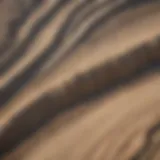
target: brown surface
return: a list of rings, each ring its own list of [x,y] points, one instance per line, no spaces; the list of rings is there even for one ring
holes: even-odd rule
[[[47,160],[54,159],[61,160],[65,159],[70,160],[90,159],[95,160],[101,159],[114,160],[128,160],[145,144],[147,131],[160,120],[160,108],[159,110],[160,98],[159,94],[160,86],[160,79],[159,74],[151,74],[151,75],[141,79],[140,81],[120,89],[109,96],[105,96],[80,106],[81,109],[78,109],[70,113],[62,114],[58,120],[52,122],[47,126],[41,130],[20,148],[5,160],[12,159],[33,160],[37,159],[42,160],[46,159]]]
[[[44,127],[39,130],[11,153],[5,156],[2,160],[76,160],[101,160],[105,159],[110,160],[129,160],[138,153],[142,153],[144,160],[158,160],[159,153],[156,151],[159,146],[159,131],[155,134],[148,134],[152,127],[160,122],[160,75],[158,71],[147,75],[125,86],[123,86],[109,94],[104,94],[98,98],[94,99],[74,107],[78,108],[61,114]],[[60,86],[67,80],[71,79],[78,73],[85,72],[94,66],[100,65],[102,62],[106,62],[126,53],[129,49],[139,45],[145,41],[152,40],[155,36],[160,34],[159,21],[160,14],[159,10],[160,6],[156,5],[148,6],[137,10],[124,13],[112,21],[93,36],[88,42],[77,49],[76,54],[64,60],[63,66],[59,64],[54,72],[48,72],[45,77],[41,76],[37,77],[25,88],[14,97],[0,112],[0,123],[1,129],[5,128],[9,122],[20,113],[28,109],[31,103],[45,92],[51,92],[55,87]],[[12,74],[17,72],[15,68],[2,77],[0,84],[1,86]],[[37,52],[41,48],[33,47],[30,51],[30,55]],[[61,16],[69,12],[67,10],[58,15]],[[143,146],[148,145],[148,139],[151,148],[146,148]],[[41,35],[47,37],[48,30]],[[24,64],[23,60],[17,67],[17,68]],[[56,27],[62,22],[57,20]],[[144,147],[145,152],[142,152]],[[103,34],[104,38],[101,38]]]

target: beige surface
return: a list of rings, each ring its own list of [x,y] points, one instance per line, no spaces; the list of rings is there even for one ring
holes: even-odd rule
[[[145,142],[145,136],[149,129],[160,120],[160,111],[159,107],[160,103],[160,97],[159,93],[160,89],[160,74],[152,74],[147,76],[134,83],[121,88],[117,91],[108,96],[106,95],[80,106],[81,109],[78,109],[70,113],[66,113],[60,116],[60,118],[52,122],[47,126],[41,130],[20,148],[7,159],[22,160],[50,160],[54,159],[59,160],[70,160],[74,159],[81,160],[99,160],[103,159],[112,160],[127,160],[132,157],[135,152],[142,147]]]
[[[115,24],[117,19],[113,20],[108,28],[109,29],[108,33],[105,29],[102,33],[100,32],[99,34],[105,33],[107,37],[100,38],[97,34],[97,40],[95,38],[93,42],[91,39],[90,43],[85,44],[81,47],[80,47],[78,51],[74,52],[73,56],[66,59],[61,65],[57,66],[55,71],[51,72],[48,76],[41,77],[36,77],[36,79],[26,87],[6,106],[4,110],[0,113],[1,117],[8,117],[4,119],[7,123],[8,119],[15,115],[14,114],[18,113],[23,110],[27,103],[29,103],[38,97],[45,92],[52,88],[52,89],[63,84],[66,80],[71,79],[78,73],[87,71],[92,67],[100,64],[105,61],[108,61],[112,59],[124,54],[126,50],[151,39],[157,35],[159,35],[160,31],[158,25],[159,21],[158,20],[160,15],[159,10],[159,6],[152,5],[154,7],[144,7],[144,9],[139,9],[140,15],[140,19],[133,21],[129,18],[135,19],[134,15],[135,11],[131,11],[130,16],[127,13],[120,17],[119,21],[123,18],[123,25],[118,26],[118,31]],[[0,120],[0,124],[3,124],[2,121],[4,120]],[[98,41],[96,45],[95,45],[94,41]],[[127,19],[129,21],[124,21]],[[128,23],[131,21],[132,23]],[[20,100],[23,99],[23,101]],[[137,13],[138,15],[138,10]]]
[[[160,120],[160,111],[159,107],[160,103],[160,73],[152,73],[126,86],[123,86],[116,90],[111,94],[107,94],[102,96],[97,99],[81,104],[78,109],[62,114],[36,133],[28,140],[3,159],[1,160],[76,160],[129,160],[144,144],[146,139],[146,135],[149,129]],[[81,46],[75,51],[73,56],[69,57],[63,61],[63,65],[59,64],[54,72],[49,72],[45,75],[37,77],[11,100],[0,112],[0,125],[2,130],[17,114],[26,109],[28,109],[28,104],[31,103],[45,92],[47,93],[52,89],[63,84],[66,80],[71,79],[78,73],[85,72],[91,68],[100,64],[105,61],[107,62],[112,59],[124,54],[128,50],[144,42],[145,41],[152,40],[155,36],[160,34],[159,22],[160,12],[160,5],[158,4],[124,13],[99,30],[87,43]],[[19,71],[15,68],[7,73],[0,81],[0,87],[12,76],[12,73]],[[35,45],[31,50],[30,55],[37,52],[39,48]],[[17,67],[21,70],[22,65],[28,62],[24,57],[23,63],[18,64]],[[47,34],[50,32],[47,30],[40,36],[50,38]],[[67,9],[58,16],[64,16],[69,11]],[[57,20],[55,27],[58,27],[61,22]],[[36,43],[43,43],[45,46],[42,39]],[[31,61],[31,57],[27,56]],[[50,25],[52,29],[52,22]],[[68,6],[68,8],[74,6]],[[136,19],[138,15],[140,17]]]

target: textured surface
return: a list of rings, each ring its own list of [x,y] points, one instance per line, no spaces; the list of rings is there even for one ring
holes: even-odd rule
[[[151,159],[158,160],[159,133],[158,132],[160,116],[160,95],[159,97],[160,87],[159,67],[160,59],[160,46],[159,42],[160,28],[159,29],[160,6],[159,1],[147,4],[144,0],[142,4],[135,6],[131,0],[127,5],[122,1],[91,1],[83,0],[85,1],[48,1],[44,5],[34,8],[29,18],[24,21],[22,25],[17,31],[15,42],[3,52],[0,61],[0,152],[4,160],[8,160],[12,159],[19,160],[48,160],[53,159],[62,160],[66,159],[70,160],[74,159],[95,160],[99,159],[116,160],[147,160]],[[84,34],[88,26],[90,28],[88,34]],[[120,5],[120,9],[114,9]],[[138,5],[140,1],[135,1]],[[95,30],[91,27],[95,25]]]

